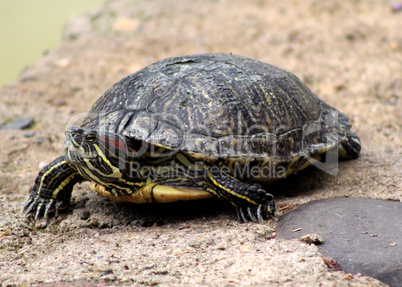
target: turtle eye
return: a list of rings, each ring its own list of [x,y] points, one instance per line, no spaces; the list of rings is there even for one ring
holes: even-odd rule
[[[85,136],[85,140],[88,142],[94,142],[97,138],[98,137],[94,134],[88,134]]]

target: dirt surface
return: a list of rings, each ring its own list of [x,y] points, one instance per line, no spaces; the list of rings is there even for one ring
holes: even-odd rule
[[[73,19],[66,25],[63,41],[58,48],[48,53],[34,66],[29,68],[14,82],[0,89],[0,123],[31,116],[36,121],[29,131],[0,130],[0,285],[9,286],[78,280],[80,286],[90,282],[110,282],[114,284],[155,285],[215,285],[328,286],[378,286],[380,282],[372,278],[329,270],[315,247],[301,242],[274,239],[275,220],[262,224],[244,224],[237,222],[232,207],[218,200],[165,205],[141,206],[111,202],[95,195],[85,183],[75,187],[71,210],[46,226],[43,222],[31,223],[21,214],[23,204],[41,167],[61,154],[65,126],[72,117],[89,110],[94,101],[110,86],[125,76],[153,62],[167,57],[206,52],[231,52],[260,60],[293,72],[324,100],[350,116],[354,130],[361,138],[363,147],[361,157],[357,160],[339,163],[339,173],[333,176],[312,168],[271,186],[270,190],[276,197],[280,215],[294,206],[318,199],[336,197],[363,197],[399,201],[401,197],[402,40],[400,32],[401,13],[392,12],[390,1],[232,1],[226,0],[214,1],[155,0],[151,1],[111,1],[87,14]]]

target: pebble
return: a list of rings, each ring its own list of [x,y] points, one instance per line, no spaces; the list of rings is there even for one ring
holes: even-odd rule
[[[140,21],[132,19],[124,18],[117,18],[113,26],[113,29],[117,31],[132,31],[139,27],[140,25]]]
[[[329,258],[338,264],[343,271],[354,274],[358,273],[375,278],[391,286],[400,286],[402,275],[402,202],[397,202],[363,198],[337,198],[314,201],[299,207],[282,216],[276,229],[278,239],[299,239],[312,234],[319,234],[326,242],[317,246],[325,258]],[[296,229],[301,229],[297,232],[292,232]]]
[[[401,12],[402,10],[402,3],[399,3],[392,5],[391,9],[394,13],[399,12]]]
[[[35,143],[40,144],[41,144],[46,140],[44,138],[39,136],[39,138],[38,136],[35,140]]]
[[[324,243],[324,238],[317,234],[309,234],[302,236],[299,240],[308,244],[320,245]]]
[[[33,137],[35,135],[35,131],[29,131],[25,133],[24,136],[30,138],[28,137]]]
[[[18,130],[26,129],[30,127],[33,124],[34,120],[33,118],[20,118],[18,119],[13,121],[7,124],[0,126],[1,129]]]
[[[38,166],[41,170],[43,168],[49,163],[45,162],[40,162]]]
[[[83,211],[81,214],[80,220],[81,218],[81,220],[85,220],[89,219],[90,215],[91,215],[89,211]]]

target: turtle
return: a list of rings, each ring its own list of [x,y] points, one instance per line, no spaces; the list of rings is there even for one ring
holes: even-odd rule
[[[106,91],[94,104],[81,123],[69,125],[65,132],[64,153],[42,169],[36,179],[31,193],[24,207],[25,214],[36,219],[53,215],[58,216],[61,211],[69,207],[73,186],[77,183],[85,181],[93,182],[90,187],[97,193],[110,199],[138,203],[172,202],[182,200],[196,200],[215,196],[235,205],[239,221],[261,222],[274,215],[276,207],[272,194],[267,191],[271,183],[321,161],[329,154],[336,154],[337,158],[354,159],[359,156],[361,145],[360,138],[351,130],[351,124],[348,117],[319,98],[292,73],[262,62],[230,53],[206,53],[169,58],[156,62],[122,79]]]

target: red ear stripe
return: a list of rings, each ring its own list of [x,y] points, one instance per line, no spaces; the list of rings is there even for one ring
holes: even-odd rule
[[[120,150],[125,151],[127,150],[127,148],[125,144],[121,139],[117,138],[108,138],[108,139],[101,137],[99,137],[99,139],[105,142],[108,142],[108,144]]]

